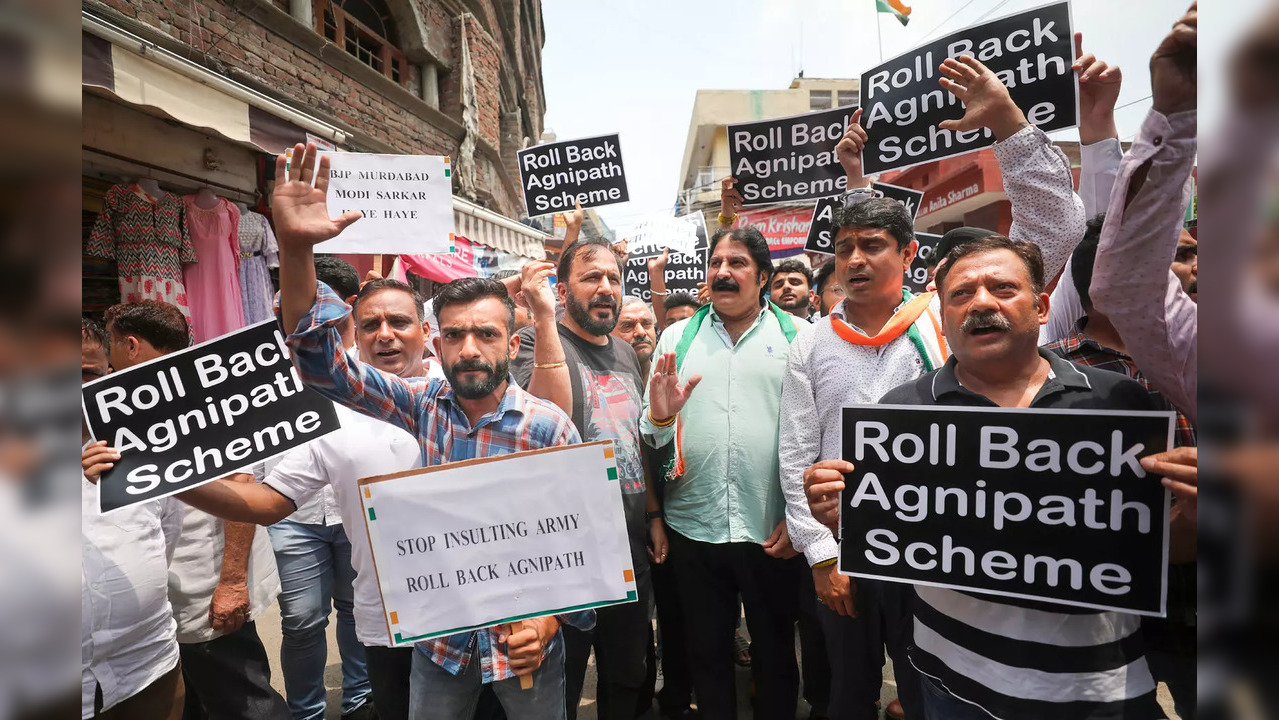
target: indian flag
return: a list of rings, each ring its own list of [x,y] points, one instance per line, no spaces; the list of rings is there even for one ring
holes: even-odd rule
[[[889,13],[895,16],[904,27],[909,23],[909,17],[912,11],[910,7],[906,6],[901,0],[876,0],[877,13]]]

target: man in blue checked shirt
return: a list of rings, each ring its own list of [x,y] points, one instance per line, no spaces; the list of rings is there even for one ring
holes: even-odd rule
[[[355,210],[330,220],[326,204],[329,169],[327,156],[318,161],[315,146],[297,146],[287,171],[284,154],[278,157],[273,208],[280,251],[281,311],[285,327],[296,329],[287,341],[302,381],[336,402],[397,425],[419,439],[426,466],[581,442],[569,418],[557,406],[526,393],[512,380],[508,368],[520,345],[514,333],[514,305],[502,283],[491,279],[465,278],[447,284],[432,303],[441,328],[435,343],[447,380],[404,379],[348,357],[336,328],[349,314],[351,309],[314,275],[313,245],[332,238],[361,217]],[[595,624],[593,610],[525,621],[523,629],[513,634],[497,627],[418,643],[413,662],[410,717],[447,720],[472,717],[483,684],[491,684],[511,720],[551,720],[564,718],[564,660],[560,623],[588,630]],[[557,342],[536,349],[538,364],[563,365],[563,351]],[[530,281],[540,292],[550,272],[532,273]],[[533,676],[534,688],[521,691],[517,676]]]

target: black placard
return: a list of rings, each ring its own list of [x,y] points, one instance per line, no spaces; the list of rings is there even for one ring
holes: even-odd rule
[[[709,253],[709,245],[704,224],[699,222],[695,247],[691,254],[670,252],[664,274],[667,293],[686,292],[696,297],[698,283],[706,282]],[[624,286],[626,294],[639,297],[648,302],[652,302],[651,285],[649,279],[648,260],[655,255],[651,254],[630,255],[625,267]]]
[[[1169,498],[1158,477],[1145,474],[1136,459],[1169,448],[1175,420],[1171,412],[1082,411],[862,405],[843,409],[843,457],[854,465],[841,497],[840,571],[851,575],[938,586],[1077,606],[1163,616],[1165,609]]]
[[[257,463],[340,428],[333,403],[300,383],[275,320],[270,320],[105,377],[82,386],[82,404],[92,437],[116,448],[122,457],[98,481],[100,509],[103,513],[183,491]]]
[[[619,138],[617,134],[543,144],[518,151],[517,157],[527,212],[530,217],[574,210],[574,200],[578,201],[584,209],[629,201]]]
[[[806,251],[833,254],[834,233],[832,227],[832,215],[834,208],[839,206],[839,199],[834,197],[821,199],[816,203],[805,247]],[[885,197],[899,201],[906,206],[913,222],[918,213],[924,192],[898,186],[876,182],[871,185],[877,197]]]
[[[1077,124],[1077,82],[1071,67],[1073,60],[1073,34],[1068,2],[1060,2],[967,28],[893,58],[862,74],[860,81],[864,112],[860,120],[869,137],[863,151],[863,173],[870,175],[946,158],[993,145],[995,137],[986,129],[957,133],[937,127],[941,121],[963,117],[963,104],[939,84],[941,62],[947,58],[971,54],[983,63],[1008,87],[1013,100],[1031,122],[1047,132],[1073,127]]]
[[[918,249],[915,257],[909,269],[905,272],[904,285],[915,294],[925,292],[928,282],[928,261],[943,236],[929,233],[916,232],[915,237],[918,244]]]
[[[857,108],[847,107],[809,113],[778,119],[728,125],[730,164],[745,206],[767,205],[781,202],[809,200],[836,195],[846,189],[846,177],[835,153],[835,147],[847,128],[848,120]]]

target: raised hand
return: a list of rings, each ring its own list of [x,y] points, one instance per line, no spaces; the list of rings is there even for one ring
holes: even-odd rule
[[[649,384],[650,398],[650,415],[653,420],[663,422],[677,415],[687,401],[693,390],[702,379],[701,375],[692,376],[686,384],[681,385],[676,373],[677,362],[675,353],[666,353],[654,362],[654,374]]]
[[[662,277],[664,280],[664,272],[669,260],[669,248],[664,248],[662,254],[649,259],[646,263],[651,277]]]
[[[280,154],[276,160],[276,173],[277,183],[273,192],[272,211],[277,239],[282,253],[293,248],[309,247],[337,236],[342,230],[362,217],[360,211],[347,211],[335,220],[329,217],[326,198],[330,175],[330,163],[327,155],[317,160],[318,153],[315,145],[311,142],[305,146],[298,144],[293,149],[293,160],[286,171],[286,154]]]
[[[1076,59],[1071,68],[1079,75],[1080,103],[1080,118],[1079,131],[1081,144],[1091,144],[1107,138],[1118,138],[1118,132],[1114,117],[1115,106],[1121,89],[1122,75],[1120,68],[1099,60],[1091,53],[1084,53],[1082,33],[1076,32],[1074,38]]]
[[[862,150],[868,138],[866,131],[860,124],[860,119],[863,111],[860,107],[850,117],[847,130],[835,147],[837,157],[845,171],[848,189],[866,187],[871,184],[862,175]]]
[[[721,225],[726,220],[731,222],[736,216],[738,210],[743,206],[744,202],[742,194],[735,186],[737,180],[732,176],[721,179],[721,206],[720,211]]]
[[[555,264],[545,261],[532,261],[525,264],[521,270],[520,281],[520,290],[525,301],[535,317],[554,317],[555,311],[555,296],[549,284],[549,277],[555,273],[556,268]]]
[[[940,65],[943,76],[939,81],[943,88],[955,95],[965,106],[965,113],[961,119],[944,121],[939,124],[941,128],[956,131],[968,131],[989,128],[997,140],[1006,139],[1029,124],[1022,112],[1011,99],[1008,90],[989,68],[972,56],[962,56],[958,58],[948,58]]]
[[[566,228],[575,232],[579,232],[584,221],[584,212],[579,201],[574,199],[575,207],[574,211],[564,214],[566,226]]]
[[[1183,17],[1178,20],[1153,54],[1150,63],[1153,108],[1164,115],[1197,109],[1197,3],[1193,3]]]

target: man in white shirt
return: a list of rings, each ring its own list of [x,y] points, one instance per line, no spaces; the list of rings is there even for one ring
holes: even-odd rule
[[[168,565],[181,528],[183,506],[169,497],[102,515],[99,511],[96,488],[86,480],[82,480],[82,718],[137,718],[177,720],[182,716],[184,690],[172,610],[167,592]],[[82,319],[82,382],[88,382],[108,374],[109,335],[99,322]],[[87,428],[82,430],[82,440],[89,441]]]
[[[911,265],[917,249],[910,214],[897,202],[874,198],[861,171],[860,151],[865,139],[858,111],[837,148],[850,190],[835,218],[835,256],[831,279],[843,287],[846,298],[792,344],[782,389],[779,453],[787,520],[793,545],[804,552],[812,571],[834,676],[829,710],[831,717],[875,718],[885,646],[892,657],[905,717],[918,719],[923,713],[919,678],[905,654],[911,640],[911,588],[905,585],[858,579],[855,587],[836,569],[838,542],[830,531],[814,520],[804,493],[804,477],[814,473],[840,473],[842,408],[851,404],[876,402],[886,391],[941,366],[947,355],[937,298],[931,293],[915,296],[903,288],[903,271]],[[964,119],[945,123],[962,131],[989,126],[997,140],[994,148],[1015,218],[1009,235],[1039,244],[1052,275],[1061,269],[1084,230],[1083,206],[1073,191],[1069,160],[1038,129],[1031,127],[992,72],[971,58],[945,60],[942,84],[967,104]]]
[[[279,582],[269,540],[248,523],[225,523],[207,514],[187,509],[182,519],[182,529],[168,568],[169,597],[180,651],[185,692],[184,718],[288,718],[284,700],[270,685],[270,665],[253,621],[279,594]],[[188,346],[188,324],[179,309],[167,302],[143,301],[113,305],[105,314],[112,368],[123,370],[182,349]],[[120,454],[101,440],[87,445],[81,459],[87,480],[94,483]],[[223,481],[252,484],[252,474],[236,473]]]

